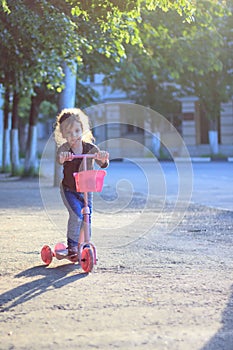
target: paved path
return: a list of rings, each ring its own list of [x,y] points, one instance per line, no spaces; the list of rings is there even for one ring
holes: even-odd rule
[[[65,241],[65,231],[60,232],[55,224],[46,216],[37,180],[9,181],[0,181],[0,212],[1,232],[0,239],[1,253],[0,274],[1,278],[0,291],[1,306],[0,311],[0,349],[4,350],[95,349],[108,350],[113,349],[132,350],[233,350],[233,344],[233,212],[192,204],[183,212],[184,208],[180,205],[174,206],[172,202],[162,203],[152,195],[148,196],[137,192],[141,188],[131,191],[132,183],[124,180],[121,172],[121,179],[116,193],[107,185],[102,197],[97,195],[93,232],[93,239],[97,246],[99,261],[95,272],[89,275],[84,274],[78,266],[62,261],[53,260],[52,264],[48,267],[43,266],[40,259],[40,248],[45,242],[54,245],[57,241]],[[59,226],[65,212],[57,202],[58,188],[47,187],[46,191],[53,204],[50,211]],[[128,167],[120,167],[116,165],[109,167],[108,177],[109,181],[119,169],[130,171]],[[135,183],[140,184],[138,173],[134,173]],[[174,226],[172,232],[168,232],[169,224]],[[177,226],[176,218],[183,218]],[[158,181],[153,188],[158,191]],[[168,165],[166,172],[173,171]],[[161,195],[164,188],[161,180]],[[153,175],[149,181],[153,183]]]

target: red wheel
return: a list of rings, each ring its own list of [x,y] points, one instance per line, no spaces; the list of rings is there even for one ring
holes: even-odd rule
[[[88,247],[89,248],[85,248],[82,250],[81,259],[81,265],[82,269],[86,272],[91,272],[93,268],[94,264],[94,258],[92,249]]]
[[[54,251],[55,253],[59,251],[63,251],[67,249],[66,245],[63,243],[57,243],[54,248]]]
[[[51,249],[48,245],[44,245],[41,250],[41,258],[43,262],[47,265],[49,265],[51,263],[53,258],[53,254]]]

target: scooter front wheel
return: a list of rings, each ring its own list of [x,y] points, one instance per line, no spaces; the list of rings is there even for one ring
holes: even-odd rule
[[[84,271],[88,273],[92,271],[93,270],[94,262],[94,257],[92,249],[90,247],[86,247],[82,250],[81,257],[81,266]]]
[[[53,253],[51,248],[47,245],[44,245],[41,250],[41,258],[43,262],[47,265],[49,265],[52,261],[53,257]]]

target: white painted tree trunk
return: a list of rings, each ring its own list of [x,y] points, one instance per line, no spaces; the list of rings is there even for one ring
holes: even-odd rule
[[[209,136],[209,141],[211,152],[211,154],[215,155],[219,153],[218,136],[218,131],[216,130],[211,130],[208,132]]]
[[[3,148],[4,130],[4,119],[2,107],[4,102],[2,96],[2,87],[0,83],[0,168],[3,168]]]
[[[76,84],[76,78],[77,64],[73,62],[73,72],[71,69],[65,62],[63,65],[63,71],[65,75],[64,81],[65,87],[61,94],[59,96],[59,111],[60,111],[65,108],[72,108],[75,106]],[[59,186],[61,180],[62,174],[62,168],[55,160],[54,173],[54,186]],[[56,156],[55,154],[55,158],[56,160]]]
[[[11,132],[11,171],[12,175],[18,175],[20,170],[19,150],[19,136],[18,129],[12,129]]]
[[[25,173],[28,174],[34,175],[37,172],[38,168],[37,149],[37,126],[30,126],[29,129],[29,138],[28,147],[30,147],[26,150],[26,154],[24,168]]]
[[[5,172],[9,172],[11,167],[11,156],[10,152],[11,146],[10,148],[11,143],[10,138],[10,129],[4,129],[3,138],[3,171]]]
[[[160,149],[161,145],[160,138],[160,132],[155,132],[153,133],[152,142],[152,150],[154,154],[158,159],[160,155]]]
[[[71,69],[65,62],[63,65],[63,71],[65,75],[64,81],[65,87],[64,89],[59,96],[59,110],[61,110],[65,108],[73,108],[75,105],[76,85],[76,75],[77,67],[76,63],[73,63],[73,72]]]
[[[4,168],[3,167],[3,139],[4,137],[3,122],[0,114],[0,169]]]

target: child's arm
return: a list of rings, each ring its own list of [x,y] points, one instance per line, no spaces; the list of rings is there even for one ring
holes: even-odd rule
[[[58,156],[58,160],[59,164],[63,165],[65,163],[63,162],[70,161],[72,160],[72,153],[70,152],[61,152]]]
[[[58,148],[56,157],[56,161],[61,165],[63,165],[65,161],[69,161],[72,160],[71,155],[72,157],[72,153],[71,153],[67,144],[64,144]]]
[[[100,149],[97,153],[97,157],[96,159],[98,164],[103,168],[104,168],[108,167],[109,163],[109,153],[106,151],[100,151]]]

